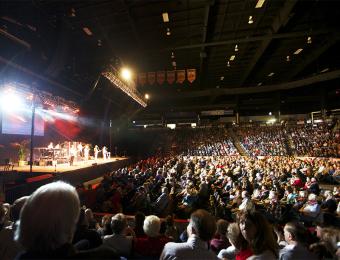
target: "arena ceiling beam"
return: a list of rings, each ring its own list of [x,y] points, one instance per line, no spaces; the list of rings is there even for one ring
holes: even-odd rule
[[[292,10],[297,2],[297,0],[292,0],[294,1],[285,1],[284,5],[277,16],[276,16],[270,29],[269,35],[277,33],[282,26],[287,23],[287,21]],[[244,84],[250,74],[253,70],[260,59],[272,41],[272,38],[268,38],[264,40],[263,40],[260,46],[253,57],[251,61],[244,72],[242,73],[242,77],[238,85],[241,86]]]
[[[205,13],[204,22],[202,30],[203,30],[202,35],[202,44],[206,43],[207,39],[208,28],[209,24],[209,17],[211,6],[212,6],[216,3],[215,2],[214,0],[212,1],[208,1],[205,8]],[[203,74],[206,58],[207,58],[206,47],[204,46],[201,47],[200,56],[200,67],[199,72],[200,70],[199,82],[202,83],[202,80],[204,73]]]
[[[340,36],[338,34],[334,34],[330,37],[328,37],[324,39],[324,44],[319,48],[315,49],[315,51],[310,55],[301,61],[289,74],[284,77],[286,80],[290,80],[297,76],[300,72],[301,72],[310,64],[316,60],[325,52],[336,43],[340,40]]]

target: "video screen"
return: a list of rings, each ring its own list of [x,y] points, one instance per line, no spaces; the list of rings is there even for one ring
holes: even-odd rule
[[[31,124],[32,114],[30,110],[21,110],[17,111],[4,111],[2,114],[2,134],[6,134],[27,135],[31,135]],[[44,121],[40,114],[35,113],[35,117],[34,134],[36,136],[44,136]]]

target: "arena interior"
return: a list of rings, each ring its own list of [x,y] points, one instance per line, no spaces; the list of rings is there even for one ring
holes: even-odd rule
[[[0,0],[0,259],[192,259],[259,260],[340,259],[340,34],[339,29],[340,1],[331,0],[47,0]]]

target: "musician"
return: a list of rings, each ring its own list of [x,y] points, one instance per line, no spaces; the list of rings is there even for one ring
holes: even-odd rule
[[[105,161],[107,158],[107,154],[108,156],[107,151],[107,150],[106,146],[103,146],[102,150],[103,158]]]
[[[69,163],[70,161],[70,166],[73,166],[73,164],[75,157],[77,154],[77,150],[75,146],[73,144],[70,149],[70,159]]]
[[[80,157],[83,157],[83,147],[81,141],[77,146],[78,152]]]
[[[84,148],[84,158],[86,162],[89,158],[89,153],[90,149],[88,144],[86,144]]]
[[[100,152],[98,145],[95,145],[94,150],[94,156],[95,160],[97,160],[99,152]]]

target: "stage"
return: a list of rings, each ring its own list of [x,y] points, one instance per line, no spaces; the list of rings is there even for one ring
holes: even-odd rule
[[[63,164],[58,164],[55,166],[38,166],[34,165],[32,168],[32,173],[56,173],[54,172],[61,173],[70,172],[89,167],[106,164],[112,164],[110,163],[128,159],[125,157],[113,157],[105,160],[102,158],[98,158],[97,160],[91,159],[93,160],[83,161],[75,161],[71,167],[69,163]],[[12,169],[17,172],[23,172],[28,173],[30,172],[30,168],[29,164],[24,166],[16,166]]]
[[[81,185],[101,177],[105,174],[109,173],[120,168],[126,167],[132,163],[132,159],[125,157],[115,157],[105,160],[101,158],[96,160],[82,161],[74,162],[73,166],[66,164],[59,164],[55,166],[33,166],[31,174],[29,171],[29,166],[14,167],[13,171],[5,172],[1,173],[1,186],[8,202],[11,203],[16,199],[22,196],[25,196],[30,194],[39,187],[48,183],[60,180],[67,182],[75,186]]]

